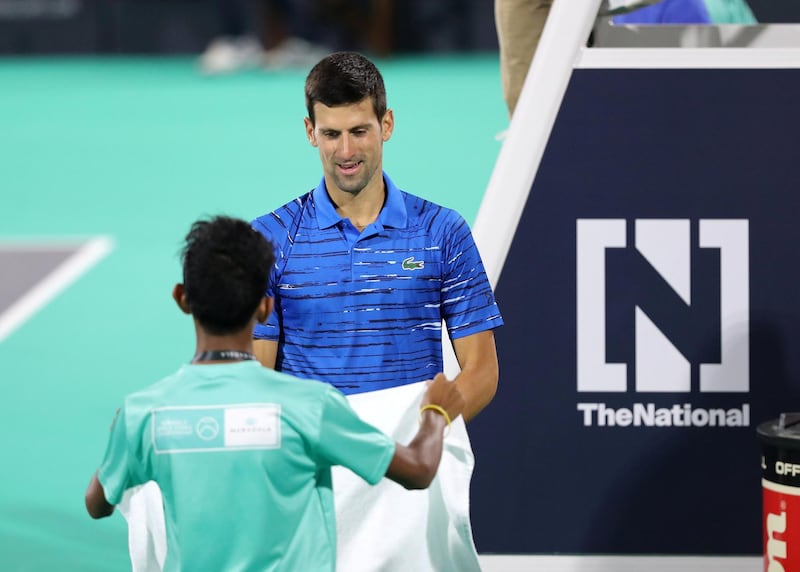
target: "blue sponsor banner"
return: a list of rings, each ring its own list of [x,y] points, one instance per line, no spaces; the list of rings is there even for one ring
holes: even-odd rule
[[[507,324],[496,332],[502,378],[494,403],[469,425],[477,462],[472,488],[472,517],[477,546],[482,553],[661,554],[761,554],[760,452],[755,426],[788,410],[800,410],[800,256],[799,191],[800,169],[800,69],[580,69],[573,74],[495,293]]]

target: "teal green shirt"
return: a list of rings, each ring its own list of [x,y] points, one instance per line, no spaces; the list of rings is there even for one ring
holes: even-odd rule
[[[118,505],[126,489],[153,480],[157,482],[163,494],[167,537],[166,571],[334,571],[336,555],[336,538],[330,467],[344,465],[373,485],[385,475],[396,446],[391,439],[359,418],[339,391],[324,383],[296,378],[261,367],[256,361],[225,364],[183,366],[177,373],[127,398],[114,423],[105,456],[97,474],[108,501]]]

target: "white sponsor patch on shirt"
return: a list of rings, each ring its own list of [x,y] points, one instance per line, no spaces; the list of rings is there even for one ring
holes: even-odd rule
[[[151,418],[152,440],[155,453],[162,454],[242,450],[247,449],[268,449],[279,448],[281,444],[281,433],[280,428],[281,410],[280,405],[271,403],[255,403],[200,406],[181,406],[165,407],[153,409]]]
[[[274,448],[280,446],[280,406],[273,404],[233,408],[226,408],[224,412],[225,426],[225,434],[224,438],[226,447],[233,447],[252,446],[268,448]]]

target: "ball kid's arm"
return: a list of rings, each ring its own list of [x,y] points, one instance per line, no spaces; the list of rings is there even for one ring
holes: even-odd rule
[[[97,519],[110,516],[114,511],[115,506],[109,503],[106,499],[104,491],[97,477],[97,471],[93,475],[85,494],[85,504],[87,511],[92,518]]]
[[[464,400],[456,385],[440,373],[431,382],[421,403],[420,416],[420,427],[414,438],[407,446],[397,443],[394,456],[386,472],[387,477],[408,489],[423,489],[429,486],[436,474],[441,459],[443,440],[446,435],[445,427],[460,414],[464,406]]]

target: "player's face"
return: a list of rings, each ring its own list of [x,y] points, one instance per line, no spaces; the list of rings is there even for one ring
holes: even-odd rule
[[[309,118],[305,120],[307,136],[313,146],[318,147],[329,192],[340,191],[356,195],[368,187],[382,188],[382,145],[390,138],[393,127],[393,114],[389,109],[381,120],[376,117],[370,97],[368,97],[355,104],[332,107],[328,107],[320,103],[315,103],[314,108],[316,124],[312,126]]]

